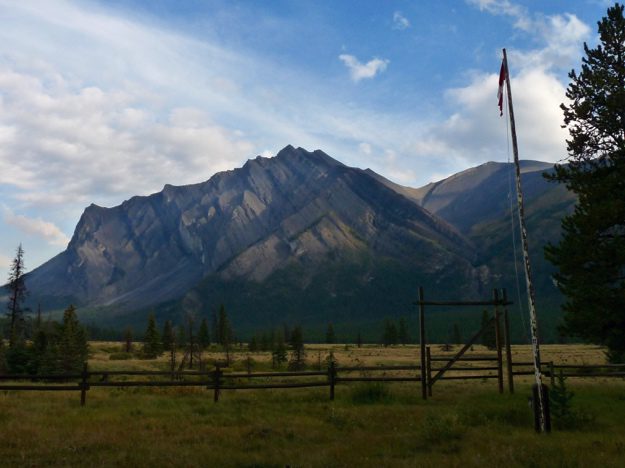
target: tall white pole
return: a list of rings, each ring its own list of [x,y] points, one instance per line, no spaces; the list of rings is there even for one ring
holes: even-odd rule
[[[546,432],[545,396],[543,392],[542,381],[540,353],[537,318],[535,303],[535,294],[532,282],[531,269],[527,236],[524,215],[524,205],[521,181],[521,177],[514,115],[510,83],[508,68],[506,49],[503,49],[503,59],[507,92],[508,106],[510,121],[513,150],[516,175],[516,182],[518,209],[525,271],[530,319],[535,380],[538,387],[537,392],[538,396],[540,432]]]

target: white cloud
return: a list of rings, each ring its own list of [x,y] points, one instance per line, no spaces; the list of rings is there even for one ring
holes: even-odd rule
[[[393,15],[393,29],[400,30],[404,30],[410,27],[411,26],[410,22],[407,18],[403,16],[401,12],[397,11],[395,11]]]
[[[372,152],[372,148],[370,144],[366,142],[361,142],[358,146],[359,151],[364,154],[366,155],[370,155]]]
[[[359,61],[355,56],[347,54],[340,54],[339,58],[347,67],[350,71],[350,75],[353,81],[357,82],[363,79],[367,79],[375,77],[377,74],[386,70],[389,60],[377,58],[374,58],[364,64]]]
[[[64,247],[68,244],[70,240],[57,226],[52,223],[39,218],[33,219],[23,215],[15,214],[10,210],[6,208],[4,210],[4,220],[7,224],[15,227],[24,233],[42,238],[47,242],[52,245]]]

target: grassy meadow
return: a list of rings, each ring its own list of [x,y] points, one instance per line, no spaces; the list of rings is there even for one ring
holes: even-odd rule
[[[567,379],[567,387],[574,392],[572,417],[565,428],[555,428],[551,435],[535,435],[527,399],[530,393],[530,378],[515,378],[516,394],[498,394],[496,380],[444,381],[435,384],[433,399],[421,400],[419,383],[346,383],[337,385],[335,401],[329,401],[327,388],[224,391],[219,402],[213,404],[212,391],[199,388],[92,388],[87,395],[87,406],[80,407],[78,392],[0,392],[0,466],[267,466],[460,466],[464,467],[517,466],[624,466],[625,454],[625,382],[621,379]],[[373,346],[308,345],[307,358],[313,369],[331,348],[340,365],[416,364],[419,359],[418,346],[401,346],[385,348]],[[92,343],[89,365],[92,370],[166,369],[166,356],[153,360],[110,360],[111,354],[119,351],[120,343]],[[591,364],[604,362],[602,351],[594,346],[553,345],[542,347],[544,361]],[[242,350],[235,352],[234,369],[243,370],[248,356],[253,359],[255,371],[270,368],[270,353],[247,353]],[[514,361],[529,361],[529,346],[514,346]],[[209,360],[223,358],[215,351],[204,355]],[[473,353],[482,354],[486,351],[477,345]],[[433,355],[445,354],[437,348],[433,346]]]

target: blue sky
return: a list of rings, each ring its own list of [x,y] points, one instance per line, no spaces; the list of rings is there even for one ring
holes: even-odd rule
[[[32,269],[64,249],[84,208],[91,203],[111,207],[134,195],[146,195],[160,190],[166,183],[181,185],[205,180],[218,171],[234,168],[259,154],[270,156],[288,144],[324,151],[347,164],[374,170],[399,183],[416,187],[490,160],[507,161],[506,128],[496,109],[496,87],[502,47],[508,48],[521,157],[554,162],[567,157],[559,103],[563,102],[568,70],[579,67],[583,42],[596,43],[596,24],[611,3],[599,0],[541,1],[486,0],[412,1],[276,1],[164,0],[140,1],[0,0],[0,270],[7,269],[19,241],[25,246],[27,267]]]

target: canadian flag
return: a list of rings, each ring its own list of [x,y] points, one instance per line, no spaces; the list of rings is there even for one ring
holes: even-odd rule
[[[506,69],[505,64],[502,60],[501,70],[500,68],[499,84],[497,98],[498,96],[498,104],[500,111],[500,116],[504,115],[503,114],[503,104],[504,84],[506,76]]]

